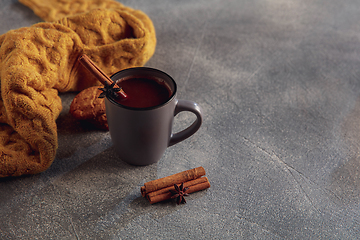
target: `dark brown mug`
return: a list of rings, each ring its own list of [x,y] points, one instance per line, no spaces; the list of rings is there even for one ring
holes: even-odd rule
[[[186,139],[195,133],[200,127],[202,123],[202,117],[201,108],[194,102],[186,100],[176,100],[177,86],[172,77],[165,73],[157,69],[142,67],[137,68],[131,68],[120,71],[111,76],[112,81],[117,82],[134,77],[157,79],[164,82],[170,90],[170,96],[164,103],[154,106],[143,108],[128,107],[115,100],[111,95],[107,96],[105,100],[106,112],[111,138],[117,153],[122,160],[133,165],[148,165],[159,161],[164,153],[166,148]],[[176,115],[183,111],[190,111],[196,115],[196,119],[188,128],[176,133],[172,133],[173,120]]]

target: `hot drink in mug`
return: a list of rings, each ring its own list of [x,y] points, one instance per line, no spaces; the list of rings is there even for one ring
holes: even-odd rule
[[[111,78],[117,85],[123,89],[127,96],[124,100],[111,95],[107,96],[105,100],[107,118],[111,137],[115,148],[121,159],[129,164],[138,165],[148,165],[157,162],[162,156],[166,148],[186,139],[195,133],[200,127],[202,123],[202,115],[200,107],[195,102],[186,100],[179,100],[176,98],[177,86],[174,80],[167,74],[157,69],[141,67],[122,70],[114,74]],[[181,111],[190,111],[196,115],[196,120],[187,128],[177,133],[172,133],[173,119]]]

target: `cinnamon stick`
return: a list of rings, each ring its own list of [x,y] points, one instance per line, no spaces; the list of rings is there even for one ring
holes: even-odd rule
[[[144,186],[141,187],[141,193],[144,198],[148,193],[156,191],[160,189],[172,186],[176,184],[184,183],[188,181],[193,180],[205,175],[205,169],[202,167],[198,167],[193,169],[174,174],[173,175],[162,178],[145,183],[144,182]]]
[[[151,205],[152,204],[162,201],[167,200],[171,198],[173,194],[174,193],[171,192],[175,190],[174,186],[164,188],[150,193],[146,195],[146,197],[149,201]],[[184,188],[188,188],[189,189],[185,192],[187,193],[191,193],[203,190],[210,187],[210,184],[207,177],[202,177],[197,179],[189,181],[183,183]]]
[[[78,59],[80,63],[96,77],[103,85],[108,86],[112,84],[113,82],[94,62],[86,55],[84,54]],[[119,92],[117,92],[118,96],[122,98],[126,98],[127,96],[125,92],[124,92],[121,88]],[[115,82],[114,88],[119,88],[119,87]]]

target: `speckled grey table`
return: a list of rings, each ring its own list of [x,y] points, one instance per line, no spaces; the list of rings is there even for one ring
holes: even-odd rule
[[[67,112],[74,94],[62,94],[64,109],[58,120],[59,144],[58,154],[51,168],[39,175],[0,180],[0,239],[218,239],[358,239],[360,235],[360,2],[356,0],[232,0],[198,0],[194,1],[126,0],[123,4],[145,11],[154,22],[158,41],[156,52],[146,66],[158,68],[173,76],[179,86],[179,98],[195,101],[203,108],[205,122],[195,135],[183,142],[169,148],[158,163],[144,167],[134,167],[119,160],[112,146],[109,133],[99,131],[75,121]],[[202,165],[212,185],[210,189],[191,194],[184,205],[167,202],[151,205],[142,197],[139,190],[142,183]],[[14,28],[31,25],[41,20],[28,8],[13,0],[1,0],[0,5],[0,34]],[[194,119],[193,115],[184,113],[177,116],[175,129],[181,129]]]

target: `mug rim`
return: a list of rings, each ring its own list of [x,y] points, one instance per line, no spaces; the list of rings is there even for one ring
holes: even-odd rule
[[[149,107],[142,108],[130,107],[122,104],[116,101],[110,96],[106,96],[107,99],[113,104],[126,109],[138,111],[151,110],[156,109],[168,104],[170,102],[174,99],[177,91],[177,85],[174,79],[168,74],[158,69],[147,67],[131,67],[133,68],[129,68],[121,70],[117,72],[110,76],[110,78],[114,81],[112,78],[119,74],[126,72],[128,72],[140,70],[144,70],[150,72],[155,72],[161,75],[165,75],[168,79],[170,79],[174,86],[173,88],[174,88],[170,97],[164,102],[158,105]],[[122,78],[120,78],[115,81],[117,81]],[[164,78],[161,79],[165,80]]]

